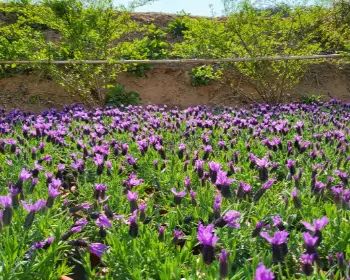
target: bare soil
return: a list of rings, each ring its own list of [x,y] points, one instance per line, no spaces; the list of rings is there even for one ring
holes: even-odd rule
[[[200,104],[203,105],[225,105],[229,106],[242,105],[247,104],[246,100],[232,91],[232,89],[218,82],[214,82],[208,85],[195,87],[191,85],[191,81],[189,75],[190,66],[182,67],[157,66],[146,72],[146,77],[139,78],[134,76],[129,73],[124,73],[119,76],[116,82],[124,84],[127,90],[139,92],[143,105],[154,104],[163,105],[165,104],[172,107],[176,106],[183,108]],[[72,96],[62,87],[51,80],[37,74],[24,74],[8,78],[0,79],[0,106],[7,110],[18,109],[27,111],[38,112],[50,108],[62,108],[64,104],[79,103],[83,101],[77,96]],[[292,89],[288,91],[288,101],[299,101],[301,94],[322,94],[325,100],[332,98],[338,98],[345,102],[350,102],[350,66],[340,67],[333,64],[325,64],[313,65],[301,82]],[[253,95],[255,91],[253,87],[248,83],[243,81],[240,87],[246,94]]]

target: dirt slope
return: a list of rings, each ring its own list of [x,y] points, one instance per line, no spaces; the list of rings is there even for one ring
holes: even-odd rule
[[[191,85],[188,68],[178,67],[171,68],[164,66],[153,68],[147,72],[147,77],[142,78],[138,78],[125,73],[118,77],[118,82],[124,84],[127,90],[133,90],[140,94],[143,104],[166,104],[169,106],[178,106],[182,108],[199,104],[208,105],[243,105],[242,98],[233,94],[229,88],[217,82],[211,84],[206,86],[195,87]],[[8,110],[18,108],[35,112],[38,112],[51,107],[60,108],[64,105],[81,101],[79,97],[70,95],[59,85],[52,81],[35,74],[22,75],[4,79],[0,79],[0,106]],[[325,99],[333,97],[338,98],[344,101],[350,102],[350,66],[340,69],[334,65],[326,64],[314,65],[297,86],[288,92],[290,101],[297,101],[301,94],[323,94]],[[241,87],[245,92],[249,94],[254,92],[253,86],[247,83],[243,83]]]

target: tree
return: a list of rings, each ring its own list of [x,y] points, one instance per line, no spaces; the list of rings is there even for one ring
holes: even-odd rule
[[[218,22],[214,20],[202,19],[189,25],[189,30],[185,31],[184,42],[175,45],[174,53],[188,57],[216,58],[229,57],[265,57],[298,55],[298,56],[319,54],[321,50],[321,43],[317,38],[321,21],[324,16],[324,9],[307,9],[302,6],[291,9],[289,5],[279,6],[280,12],[269,9],[258,9],[249,1],[236,2],[227,0],[225,2],[226,22]],[[282,102],[285,98],[286,90],[299,82],[308,65],[317,61],[305,60],[293,60],[288,61],[261,61],[241,62],[234,64],[234,68],[240,71],[244,78],[253,85],[259,97],[257,101],[272,102]],[[237,91],[253,101],[254,96],[249,97],[243,91]],[[232,68],[232,64],[225,64],[224,68]]]

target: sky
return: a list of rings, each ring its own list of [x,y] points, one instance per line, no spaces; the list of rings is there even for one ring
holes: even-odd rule
[[[222,14],[223,6],[221,0],[159,0],[150,4],[140,7],[135,10],[137,12],[156,12],[171,13],[175,13],[184,10],[192,15],[211,16],[211,10],[209,6],[211,3],[216,12],[220,15]],[[129,0],[119,0],[115,3],[126,5],[128,4]]]
[[[192,15],[207,16],[212,16],[210,5],[211,3],[216,16],[222,15],[223,7],[222,0],[159,0],[150,4],[140,7],[135,10],[137,12],[155,12],[172,13],[176,13],[182,10]],[[120,4],[127,5],[129,2],[129,0],[115,0],[115,4]],[[282,2],[282,0],[276,0],[276,2]]]

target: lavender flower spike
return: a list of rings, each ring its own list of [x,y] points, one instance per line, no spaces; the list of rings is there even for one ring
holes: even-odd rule
[[[312,254],[316,253],[316,249],[318,238],[317,236],[313,236],[307,232],[304,232],[303,235],[303,237],[305,245],[306,251],[308,254]]]
[[[268,233],[264,232],[260,232],[260,236],[267,240],[272,246],[273,260],[275,262],[282,262],[286,254],[288,253],[287,240],[289,233],[285,231],[277,231],[272,238]]]
[[[291,196],[292,194],[293,203],[295,207],[295,208],[300,209],[301,207],[301,201],[298,196],[297,192],[297,188],[294,188],[292,191]]]
[[[0,205],[2,205],[5,209],[3,213],[3,218],[2,216],[3,223],[6,227],[6,225],[10,225],[12,220],[12,207],[11,209],[12,203],[12,197],[10,193],[9,195],[5,196],[0,196]]]
[[[266,268],[264,264],[262,263],[260,263],[256,271],[254,278],[254,280],[274,280],[275,278],[273,274],[270,269]]]
[[[101,243],[92,243],[88,246],[90,253],[91,253],[99,257],[100,259],[102,256],[109,247],[110,246],[107,246]]]
[[[206,227],[201,224],[199,224],[197,235],[197,237],[199,241],[203,246],[202,251],[203,260],[205,264],[210,265],[214,260],[215,249],[214,248],[215,245],[219,239],[218,238],[214,233],[213,235],[214,224],[211,224]]]
[[[260,199],[266,191],[267,190],[271,187],[273,183],[277,181],[275,178],[271,178],[273,179],[268,180],[255,194],[253,198],[254,202],[255,201],[261,200]]]
[[[223,226],[227,225],[234,228],[240,228],[240,226],[236,221],[240,218],[241,214],[238,212],[234,210],[231,210],[226,213],[226,214],[215,221],[215,227],[225,227]]]
[[[137,217],[138,210],[135,210],[132,215],[129,219],[129,233],[131,237],[136,238],[138,234],[138,230]]]
[[[127,196],[128,201],[129,199],[130,205],[130,210],[132,214],[136,209],[138,209],[137,201],[138,197],[138,195],[135,191],[134,193],[130,191],[128,191]]]
[[[181,204],[181,200],[186,194],[186,190],[185,190],[178,192],[177,192],[175,188],[171,188],[171,191],[174,195],[174,201],[176,205],[177,203],[177,205]]]
[[[218,254],[219,263],[220,277],[223,279],[228,277],[229,269],[228,264],[229,252],[224,249],[222,249],[220,254]]]
[[[39,199],[36,203],[32,204],[28,204],[24,201],[22,200],[21,202],[24,209],[29,212],[25,219],[24,227],[27,228],[29,228],[32,224],[34,220],[35,214],[36,212],[40,210],[46,206],[46,201],[43,199]]]
[[[255,237],[259,235],[261,231],[264,226],[265,225],[263,221],[258,221],[253,231],[252,236],[253,237]]]
[[[51,208],[53,206],[54,200],[57,197],[62,193],[60,192],[50,184],[49,187],[48,191],[49,193],[49,197],[46,202],[46,207]]]
[[[165,227],[164,226],[160,226],[158,229],[158,240],[161,242],[163,242],[165,238],[165,233],[164,235],[165,229]]]
[[[306,226],[304,227],[315,234],[313,235],[318,237],[317,244],[318,245],[321,243],[322,239],[322,235],[321,230],[328,224],[329,220],[327,216],[322,217],[324,218],[313,220],[313,225],[305,221],[303,221],[300,223]]]
[[[305,275],[310,276],[312,274],[313,270],[313,269],[312,265],[315,258],[315,255],[313,254],[303,254],[301,255],[302,267],[302,271]]]

